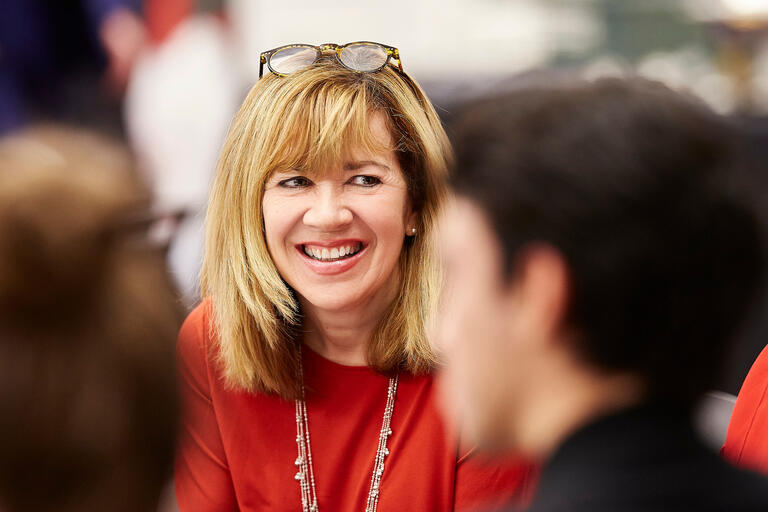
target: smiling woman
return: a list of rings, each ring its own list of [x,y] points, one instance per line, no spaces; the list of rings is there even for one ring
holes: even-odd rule
[[[299,326],[306,312],[299,303],[326,287],[325,297],[333,297],[335,292],[361,295],[359,277],[373,278],[373,271],[379,274],[378,286],[394,271],[407,279],[393,279],[402,289],[402,301],[389,308],[394,321],[383,321],[365,346],[369,363],[382,372],[391,372],[404,363],[414,373],[425,373],[436,363],[424,331],[423,315],[431,313],[440,279],[430,230],[445,191],[445,180],[450,148],[437,115],[417,85],[405,75],[387,67],[376,73],[353,72],[329,59],[287,77],[267,75],[254,86],[235,119],[223,150],[209,205],[206,250],[202,279],[203,292],[213,299],[228,382],[248,390],[273,392],[288,398],[298,396],[297,366],[298,344],[286,342],[285,327]],[[350,273],[333,281],[320,282],[298,265],[293,246],[298,243],[336,240],[355,231],[375,246],[362,251],[370,253],[366,276]],[[410,220],[423,232],[404,247],[405,225],[397,229],[395,245],[378,245],[364,219],[391,224],[391,216],[404,216],[406,207],[419,214]],[[290,251],[285,251],[286,240],[278,240],[278,231],[289,229],[293,225],[292,237],[312,235],[309,239],[294,239]],[[309,278],[307,289],[295,280]],[[343,207],[356,196],[355,208]],[[383,185],[364,186],[379,180]],[[392,237],[390,224],[385,235]]]
[[[325,53],[316,62],[288,75],[267,74],[254,86],[234,120],[221,155],[207,216],[207,237],[202,282],[207,299],[187,319],[178,340],[186,418],[176,468],[176,489],[181,510],[449,510],[498,503],[523,495],[530,468],[518,461],[480,461],[438,414],[432,374],[437,360],[423,331],[435,307],[441,276],[434,249],[433,226],[445,194],[445,180],[451,152],[439,119],[416,82],[390,64],[371,72],[355,71]]]

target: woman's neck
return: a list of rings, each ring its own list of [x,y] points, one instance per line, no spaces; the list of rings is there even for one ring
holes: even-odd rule
[[[310,321],[305,317],[303,342],[315,352],[327,359],[346,366],[363,366],[367,364],[367,352],[368,342],[376,325],[367,325],[363,324],[351,325],[342,318],[329,319],[325,318]]]
[[[341,311],[323,310],[300,298],[304,318],[303,327],[303,342],[314,351],[323,357],[339,364],[350,366],[367,366],[367,350],[374,331],[389,307],[396,294],[396,289],[377,295],[364,303]]]

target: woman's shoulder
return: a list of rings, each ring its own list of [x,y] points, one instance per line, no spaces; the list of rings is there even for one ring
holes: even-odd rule
[[[210,339],[211,335],[209,320],[211,315],[212,301],[209,299],[205,299],[191,311],[181,326],[177,341],[177,353],[180,365],[184,368],[195,368],[206,367],[211,355],[210,352],[212,344]]]
[[[189,331],[200,331],[208,322],[213,304],[211,298],[205,298],[196,306],[190,311],[183,323],[181,329],[181,333],[190,334],[194,333]]]
[[[738,465],[768,473],[768,345],[760,354],[748,373],[740,391],[731,417],[726,440],[722,453],[730,461]]]

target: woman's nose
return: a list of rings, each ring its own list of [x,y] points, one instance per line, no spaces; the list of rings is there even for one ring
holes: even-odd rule
[[[303,220],[307,226],[323,231],[338,231],[345,228],[351,223],[353,216],[351,211],[344,202],[343,194],[331,187],[318,187],[313,199],[312,203],[304,215]]]

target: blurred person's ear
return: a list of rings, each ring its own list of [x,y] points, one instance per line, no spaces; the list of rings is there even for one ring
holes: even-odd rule
[[[563,256],[555,247],[542,243],[536,243],[523,248],[515,258],[512,276],[508,285],[508,298],[510,330],[514,340],[525,339],[527,344],[534,343],[545,349],[544,344],[556,343],[565,327],[570,293],[570,282],[567,264]]]

